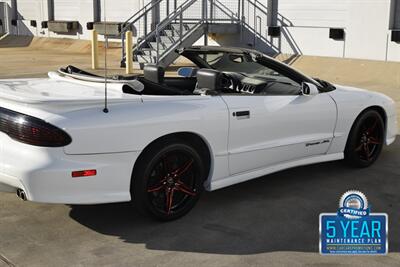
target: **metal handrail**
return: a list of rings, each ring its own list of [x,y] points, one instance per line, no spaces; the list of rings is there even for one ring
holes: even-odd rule
[[[123,23],[123,27],[120,32],[120,36],[122,43],[122,62],[124,61],[126,57],[125,52],[125,33],[129,30],[131,29],[132,25],[138,21],[140,19],[144,17],[146,21],[146,19],[148,12],[150,12],[155,7],[165,0],[159,0],[155,2],[150,2],[134,14]],[[128,21],[133,20],[130,22]]]
[[[184,12],[200,0],[187,0],[176,8],[176,0],[175,3],[175,9],[170,13],[168,7],[171,0],[159,0],[154,2],[150,2],[125,21],[121,30],[121,37],[123,42],[122,46],[124,47],[124,33],[133,27],[131,26],[144,18],[146,23],[149,12],[160,6],[161,3],[167,1],[167,12],[165,17],[153,27],[148,29],[146,25],[144,35],[138,37],[137,42],[132,53],[136,54],[145,47],[145,44],[152,41],[155,36],[156,47],[152,46],[156,53],[156,59],[157,63],[167,54],[186,38],[190,34],[202,24],[206,22],[210,23],[220,21],[237,21],[241,26],[241,35],[242,33],[242,28],[247,28],[254,33],[254,39],[259,38],[264,41],[268,41],[262,32],[262,17],[268,16],[268,8],[258,0],[243,0],[238,2],[238,10],[236,13],[230,8],[225,5],[219,0],[201,0],[203,4],[203,15],[199,18],[184,18]],[[162,44],[161,39],[162,32],[174,21],[180,25],[179,29],[175,28],[179,38],[171,38],[171,45],[164,45],[165,50],[160,48]],[[245,5],[246,1],[248,10],[254,9],[254,25],[247,24],[245,14]],[[218,18],[208,17],[207,11],[209,6],[212,14],[213,9],[218,9],[223,17],[227,16],[226,19]],[[194,22],[185,34],[183,34],[183,21],[189,21]],[[125,60],[125,49],[123,49],[123,60]]]
[[[148,6],[153,4],[153,2],[150,2],[148,3],[138,11],[125,21],[125,23],[126,23],[132,19],[138,14],[142,12],[142,11],[147,9]],[[157,0],[157,4],[162,1],[163,0],[159,0],[158,2]]]
[[[257,34],[257,30],[253,27],[244,21],[242,21],[243,26],[244,26],[251,31],[256,35]],[[258,37],[261,39],[265,42],[269,43],[269,40],[263,36],[261,35],[263,34],[258,34]]]
[[[164,55],[168,54],[170,51],[174,50],[177,44],[181,42],[186,36],[188,36],[200,26],[202,25],[203,21],[201,20],[202,21],[198,21],[198,22],[193,28],[183,35],[182,36],[182,31],[181,34],[180,41],[178,41],[174,43],[168,48],[160,55],[159,55],[157,51],[157,64],[162,58],[163,60]]]
[[[156,2],[150,2],[147,4],[141,9],[124,22],[124,26],[121,30],[121,34],[125,33],[131,26],[144,16],[156,6],[165,0],[159,0]],[[131,20],[140,13],[144,11],[145,12],[135,19],[133,21],[129,22]],[[146,8],[151,5],[152,6],[148,9]]]
[[[178,10],[182,9],[182,7],[188,3],[189,2],[195,2],[199,0],[188,0],[185,2],[179,7],[171,13],[162,21],[157,24],[159,25],[156,25],[156,29],[155,29],[149,33],[137,44],[137,48],[141,47],[141,45],[142,45],[155,35],[157,27],[158,26],[164,24],[163,29],[171,22],[170,16],[178,12]],[[186,8],[190,7],[191,4]],[[183,12],[185,10],[182,10],[182,11]]]
[[[268,9],[268,8],[257,0],[255,0],[255,2],[250,1],[252,0],[248,0],[246,1],[252,5],[252,6],[266,15],[268,15],[267,11]],[[264,9],[264,10],[262,9],[263,7]],[[261,6],[262,8],[259,7]]]
[[[259,1],[258,0],[254,0],[256,5],[260,10],[262,8],[259,8],[260,6],[266,10],[268,9],[266,6]],[[252,2],[250,0],[247,1]]]
[[[156,60],[158,64],[160,56],[159,51],[160,35],[159,35],[161,30],[162,31],[175,20],[179,15],[180,27],[180,31],[179,40],[174,43],[175,44],[179,42],[182,42],[183,36],[182,34],[183,30],[183,17],[182,15],[184,11],[185,11],[195,3],[199,1],[197,0],[188,0],[185,2],[165,18],[162,22],[157,25],[156,26],[155,32],[157,45],[156,50],[156,56],[157,54]],[[149,37],[150,39],[150,33],[149,36],[144,40],[142,41],[146,41]],[[166,52],[164,51],[163,55]],[[202,22],[201,20],[200,23]]]
[[[223,12],[233,20],[235,17],[238,21],[239,19],[238,15],[239,14],[235,13],[218,0],[209,0],[210,4],[221,10]],[[213,18],[212,20],[217,20]],[[230,13],[230,15],[228,14],[226,13]],[[217,3],[218,5],[214,4]]]
[[[173,20],[177,18],[177,16],[178,16],[193,4],[199,0],[188,0],[182,4],[175,10],[171,13],[161,22],[157,25],[162,28],[164,28],[169,25],[172,21]],[[159,26],[159,25],[163,25],[161,26]]]

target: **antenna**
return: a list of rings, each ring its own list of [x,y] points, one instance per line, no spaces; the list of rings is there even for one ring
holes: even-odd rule
[[[107,55],[108,43],[107,28],[106,9],[106,0],[104,0],[103,4],[104,8],[104,26],[105,36],[104,34],[105,40],[105,45],[104,64],[104,71],[105,93],[105,99],[103,112],[106,113],[110,112],[109,111],[108,106],[108,90],[107,85],[108,81],[107,74],[108,76],[107,61]]]

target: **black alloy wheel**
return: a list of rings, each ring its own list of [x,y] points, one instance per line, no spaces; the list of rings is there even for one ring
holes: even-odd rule
[[[385,125],[381,116],[376,110],[368,110],[362,114],[361,114],[351,130],[345,151],[345,160],[352,165],[358,167],[368,167],[376,161],[380,154],[384,143]]]
[[[183,142],[177,142],[168,144],[164,143],[155,145],[146,151],[135,168],[131,191],[135,206],[140,210],[160,220],[167,221],[176,219],[183,216],[193,208],[200,196],[203,190],[203,185],[205,178],[205,170],[203,160],[195,148]]]

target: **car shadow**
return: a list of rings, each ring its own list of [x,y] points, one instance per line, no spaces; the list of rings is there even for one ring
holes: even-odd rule
[[[393,146],[385,148],[380,159],[372,167],[364,169],[355,169],[348,167],[341,162],[333,162],[295,168],[216,191],[205,193],[195,208],[186,216],[176,221],[163,223],[152,220],[137,213],[129,203],[83,206],[71,206],[70,217],[86,227],[102,234],[116,236],[128,243],[143,243],[148,249],[161,250],[239,255],[279,251],[318,252],[319,230],[318,222],[320,213],[336,211],[341,194],[350,189],[356,189],[366,193],[373,212],[386,212],[389,216],[389,251],[400,251],[399,231],[398,222],[400,218],[400,191],[400,143],[396,142]]]

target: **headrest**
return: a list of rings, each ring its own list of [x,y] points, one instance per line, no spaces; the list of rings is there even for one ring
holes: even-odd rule
[[[164,82],[164,76],[165,72],[163,68],[162,67],[151,64],[146,64],[144,67],[143,72],[144,70],[144,78],[154,83],[161,84]]]
[[[199,69],[197,72],[197,88],[201,89],[205,89],[216,90],[222,89],[222,78],[223,74],[220,72],[216,70],[210,69]]]

